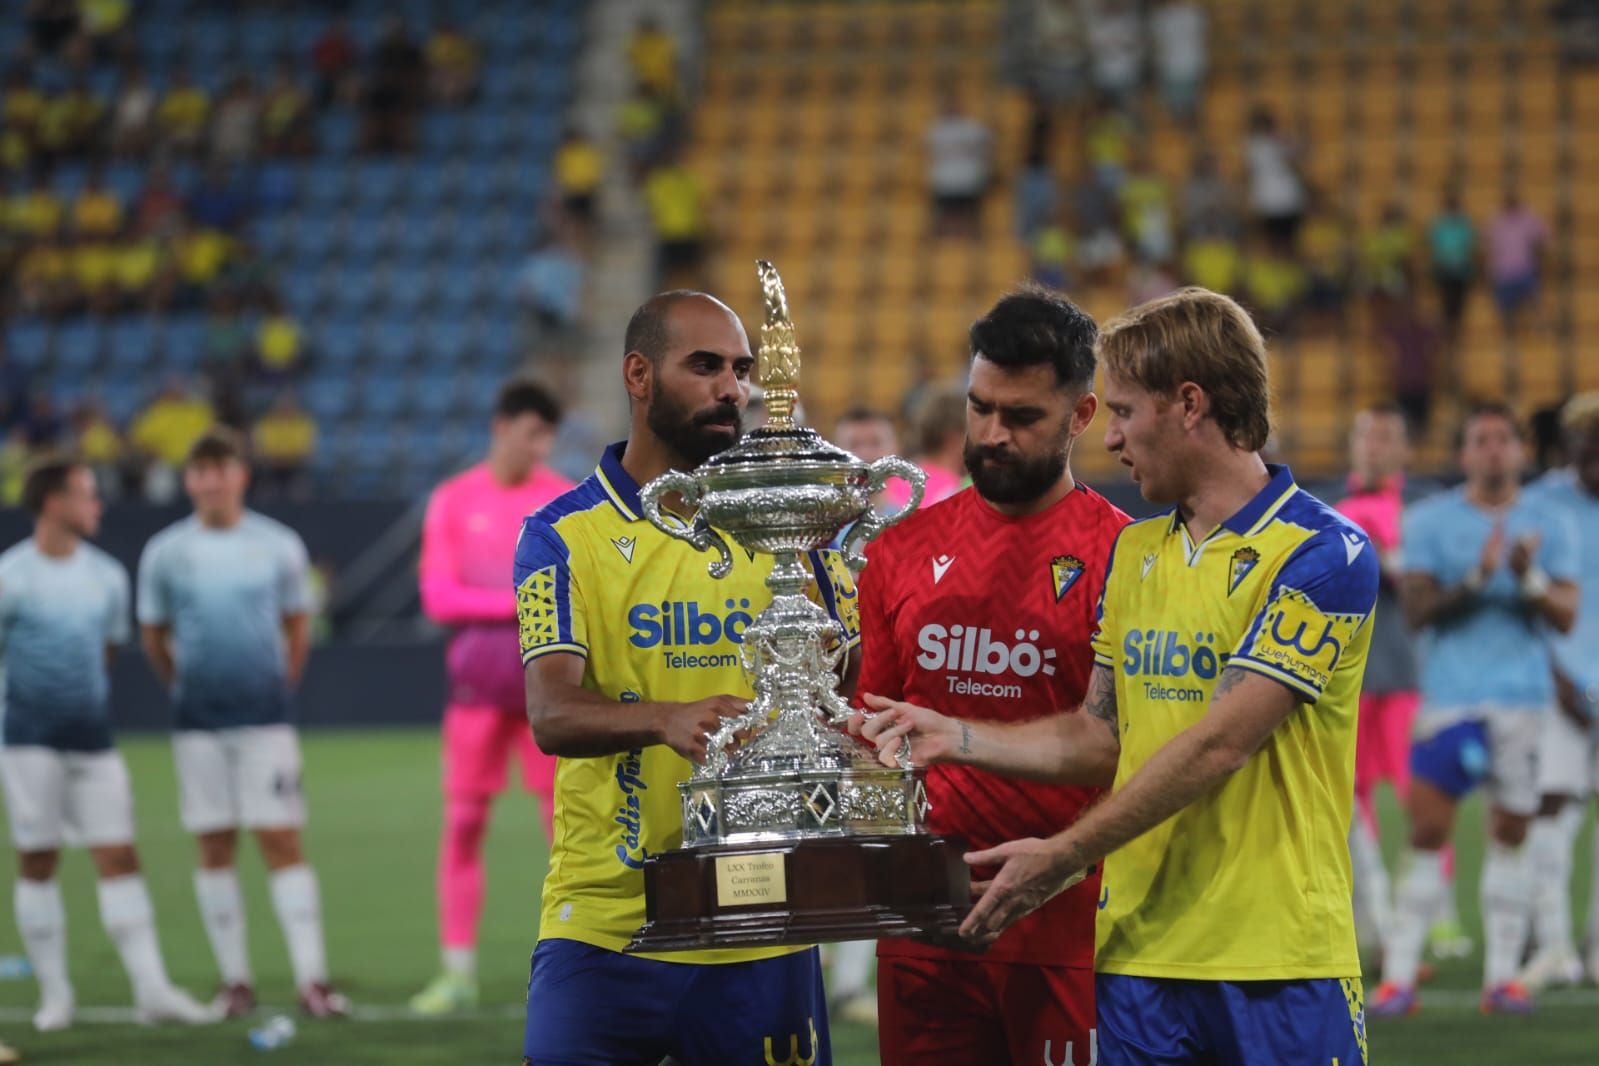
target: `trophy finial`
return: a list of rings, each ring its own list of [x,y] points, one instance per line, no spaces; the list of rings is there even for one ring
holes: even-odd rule
[[[797,404],[800,367],[800,350],[796,342],[794,325],[790,317],[783,283],[774,265],[767,260],[757,260],[757,266],[765,307],[765,320],[762,327],[758,363],[759,380],[766,393],[765,398],[771,429],[788,430],[795,428],[794,410]]]

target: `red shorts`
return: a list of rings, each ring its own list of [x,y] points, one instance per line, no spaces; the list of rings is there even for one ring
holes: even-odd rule
[[[934,959],[906,956],[880,956],[877,980],[880,1054],[883,1066],[1003,1066],[1006,1062],[1022,1066],[1090,1066],[1095,1059],[1095,975],[1091,969],[957,959]]]
[[[536,747],[526,716],[493,708],[452,705],[446,708],[443,721],[444,790],[446,795],[471,798],[492,797],[504,789],[507,775],[507,765],[513,755],[521,762],[523,782],[528,791],[547,799],[553,792],[556,757],[545,755]]]

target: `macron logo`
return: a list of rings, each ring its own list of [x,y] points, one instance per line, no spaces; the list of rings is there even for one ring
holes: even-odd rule
[[[1352,565],[1353,561],[1359,556],[1365,545],[1365,539],[1358,534],[1352,533],[1343,533],[1346,553],[1346,565]]]
[[[955,560],[954,556],[942,555],[932,560],[933,578],[935,585],[939,583]]]

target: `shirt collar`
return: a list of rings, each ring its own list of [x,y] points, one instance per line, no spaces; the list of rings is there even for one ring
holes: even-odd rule
[[[1284,464],[1265,464],[1270,479],[1267,485],[1239,510],[1221,523],[1220,528],[1244,537],[1270,519],[1297,487],[1290,469]],[[1170,532],[1175,532],[1183,526],[1180,509],[1173,508]]]
[[[603,452],[595,473],[608,498],[625,519],[631,522],[640,520],[642,512],[640,500],[640,486],[621,464],[627,441],[620,441],[607,446]]]

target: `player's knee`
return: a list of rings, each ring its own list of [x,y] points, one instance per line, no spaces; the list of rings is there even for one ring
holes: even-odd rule
[[[447,801],[445,827],[452,844],[470,847],[475,846],[485,832],[488,824],[490,807],[487,799],[473,797],[469,798],[452,798]]]
[[[197,839],[200,853],[200,863],[203,869],[227,869],[234,865],[237,846],[237,832],[233,828],[200,834]]]
[[[293,828],[257,829],[256,835],[263,859],[269,869],[276,870],[298,865],[304,861],[299,832]]]
[[[1412,823],[1409,838],[1409,842],[1412,848],[1425,851],[1434,851],[1442,849],[1449,841],[1448,823],[1434,820],[1418,820]]]
[[[18,852],[18,865],[19,875],[22,879],[34,881],[45,881],[53,877],[58,864],[59,853],[56,849]]]
[[[100,878],[105,879],[128,876],[139,873],[140,867],[136,849],[130,844],[122,844],[91,848],[91,857]]]
[[[1495,810],[1492,821],[1492,836],[1495,841],[1507,847],[1518,847],[1525,841],[1532,821],[1532,817]]]

